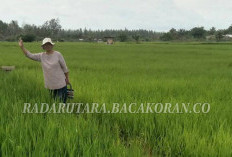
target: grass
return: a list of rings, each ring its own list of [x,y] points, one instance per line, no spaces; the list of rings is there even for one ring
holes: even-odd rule
[[[144,43],[140,44],[126,43],[117,43],[113,45],[109,45],[94,43],[56,43],[55,50],[60,51],[63,55],[70,70],[70,81],[75,91],[75,98],[68,101],[73,102],[91,103],[95,102],[101,104],[105,102],[109,108],[114,102],[123,103],[142,103],[151,102],[188,103],[206,102],[211,104],[210,113],[191,114],[187,113],[181,114],[150,113],[142,114],[48,114],[22,114],[24,102],[34,103],[51,102],[48,93],[44,86],[42,69],[39,62],[32,61],[25,57],[16,43],[2,42],[0,46],[0,65],[15,65],[16,69],[11,72],[0,72],[0,106],[0,152],[1,156],[205,156],[232,156],[232,120],[231,115],[232,89],[232,63],[231,54],[232,46],[228,44],[177,43]],[[25,47],[34,53],[41,52],[40,43],[26,43]]]

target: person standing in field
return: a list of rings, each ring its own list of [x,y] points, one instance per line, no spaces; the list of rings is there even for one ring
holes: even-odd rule
[[[52,42],[51,38],[44,38],[44,39],[41,46],[45,52],[37,53],[34,54],[30,53],[24,46],[23,41],[20,37],[19,41],[19,45],[22,50],[23,51],[25,56],[35,61],[37,61],[41,62],[43,73],[44,78],[45,88],[47,88],[54,99],[58,98],[65,103],[66,103],[67,97],[67,85],[70,84],[69,79],[69,71],[66,65],[66,63],[61,53],[57,51],[53,50],[54,43]]]

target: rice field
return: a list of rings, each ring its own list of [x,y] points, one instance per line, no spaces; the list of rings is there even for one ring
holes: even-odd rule
[[[148,102],[171,103],[192,103],[205,102],[210,104],[210,111],[206,113],[116,113],[112,114],[100,113],[63,113],[59,114],[39,113],[22,113],[25,103],[37,104],[47,102],[52,103],[48,91],[44,87],[43,72],[40,64],[25,57],[16,42],[0,42],[0,65],[15,65],[16,69],[10,72],[0,71],[0,156],[92,156],[126,156],[204,156],[232,156],[232,45],[228,43],[213,44],[199,43],[117,43],[113,45],[106,45],[102,43],[77,43],[65,42],[56,43],[55,49],[63,54],[70,72],[70,81],[75,91],[75,98],[67,102],[92,103],[105,103],[107,107],[111,108],[113,103],[135,103],[139,104]],[[40,43],[24,43],[25,47],[33,53],[41,52]]]

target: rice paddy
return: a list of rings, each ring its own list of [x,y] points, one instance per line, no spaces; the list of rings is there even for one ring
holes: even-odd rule
[[[15,66],[14,70],[10,72],[0,71],[0,152],[1,156],[107,156],[218,156],[232,156],[232,87],[232,45],[228,43],[215,44],[193,43],[117,43],[113,45],[106,45],[102,43],[86,43],[64,42],[56,43],[54,49],[62,53],[70,72],[70,81],[75,91],[74,99],[67,102],[106,104],[106,108],[111,108],[113,103],[134,103],[138,104],[152,102],[177,104],[175,103],[210,103],[210,109],[209,113],[116,113],[112,114],[102,113],[66,113],[60,114],[38,113],[23,113],[24,103],[51,103],[48,90],[44,88],[43,72],[40,64],[25,57],[16,42],[0,42],[0,66]],[[33,53],[41,52],[40,43],[25,43],[25,47]]]

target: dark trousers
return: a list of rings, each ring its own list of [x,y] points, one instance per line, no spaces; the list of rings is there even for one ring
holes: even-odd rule
[[[59,101],[63,101],[61,102],[66,103],[67,97],[67,86],[64,86],[63,88],[51,90],[49,88],[49,91],[54,100],[60,99],[59,100]]]

